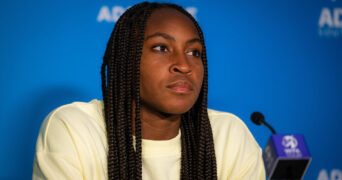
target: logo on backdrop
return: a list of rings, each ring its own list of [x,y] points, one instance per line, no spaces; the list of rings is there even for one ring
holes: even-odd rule
[[[282,140],[282,144],[284,147],[284,152],[285,152],[287,156],[297,157],[301,157],[302,155],[302,154],[299,148],[297,148],[298,144],[298,140],[292,135],[287,135],[285,136],[284,136]]]
[[[342,37],[342,7],[336,7],[330,8],[326,7],[322,7],[318,21],[318,32],[319,36],[324,37],[328,37],[335,38]],[[336,0],[332,0],[332,2],[336,2]]]
[[[100,9],[97,17],[97,21],[99,22],[116,23],[119,18],[130,6],[126,7],[126,8],[122,6],[114,6],[110,8],[109,6],[102,6]],[[198,10],[196,7],[188,7],[184,9],[188,12],[196,19],[196,17]]]
[[[342,180],[342,171],[338,169],[332,169],[330,172],[330,176],[328,173],[326,169],[322,169],[319,173],[318,178],[317,176],[317,180]]]

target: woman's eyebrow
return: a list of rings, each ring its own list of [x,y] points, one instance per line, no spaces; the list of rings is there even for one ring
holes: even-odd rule
[[[157,32],[158,33],[155,33],[146,37],[145,40],[146,41],[151,38],[156,37],[162,37],[169,40],[175,41],[175,38],[165,33],[161,33]]]
[[[146,37],[145,40],[146,42],[149,39],[156,37],[161,37],[166,39],[169,40],[175,41],[175,38],[168,34],[164,33],[157,32],[153,34]],[[187,44],[191,44],[197,42],[201,43],[201,40],[200,39],[196,37],[196,38],[191,39],[186,42]]]
[[[198,38],[194,38],[192,39],[191,39],[186,42],[187,44],[191,44],[197,42],[201,44],[201,40]]]

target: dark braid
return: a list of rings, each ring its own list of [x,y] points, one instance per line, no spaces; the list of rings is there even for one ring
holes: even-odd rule
[[[181,179],[217,179],[216,160],[212,132],[208,116],[207,109],[208,74],[206,52],[204,41],[203,34],[196,20],[187,12],[179,6],[172,4],[149,3],[143,2],[128,9],[118,20],[108,42],[101,71],[102,81],[102,85],[107,133],[108,149],[108,179],[142,179],[142,158],[141,154],[142,150],[141,144],[142,140],[141,133],[140,104],[140,63],[142,52],[146,22],[151,13],[158,8],[172,8],[177,10],[191,19],[199,34],[203,48],[202,53],[202,60],[204,68],[204,74],[202,88],[199,96],[193,107],[186,113],[182,115],[181,126]],[[135,117],[134,121],[135,133],[135,145],[133,142],[133,121],[132,117]],[[133,99],[135,103],[135,115],[132,114]]]

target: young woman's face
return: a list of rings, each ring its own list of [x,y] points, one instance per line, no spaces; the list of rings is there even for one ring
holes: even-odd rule
[[[175,9],[167,8],[154,10],[147,22],[145,32],[143,50],[140,68],[140,94],[142,102],[142,108],[157,112],[177,115],[185,113],[193,106],[197,99],[201,89],[204,69],[201,58],[202,47],[198,33],[195,26],[190,19]]]

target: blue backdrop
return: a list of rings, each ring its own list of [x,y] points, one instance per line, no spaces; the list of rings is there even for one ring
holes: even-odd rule
[[[189,0],[185,1],[175,0],[170,2],[177,3],[188,9],[196,17],[203,29],[208,52],[209,74],[209,108],[232,112],[244,120],[261,147],[265,147],[270,134],[269,130],[264,127],[258,127],[250,122],[249,117],[252,112],[257,110],[262,112],[279,133],[300,133],[304,135],[313,158],[312,162],[304,179],[330,180],[342,179],[342,122],[339,114],[342,109],[342,37],[342,0],[281,0],[277,1],[265,0],[233,0],[219,1]],[[63,1],[25,0],[1,0],[0,5],[0,82],[1,86],[0,129],[0,179],[30,179],[36,139],[40,125],[47,114],[58,106],[75,101],[89,101],[94,98],[102,99],[100,80],[100,67],[106,44],[116,20],[124,9],[140,1],[136,0],[119,1],[115,0],[80,1],[74,0]]]

